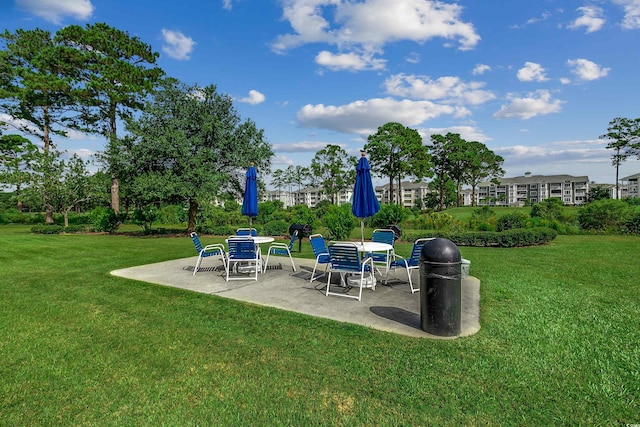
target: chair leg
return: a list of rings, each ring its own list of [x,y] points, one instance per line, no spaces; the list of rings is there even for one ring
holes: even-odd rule
[[[291,254],[290,251],[287,251],[291,262],[293,271],[296,272],[296,268]]]
[[[196,265],[194,269],[193,275],[194,277],[199,269],[200,265],[202,261],[202,257],[203,256],[199,255]]]
[[[268,265],[270,253],[270,251],[269,251],[265,260],[264,264],[264,268],[263,273],[267,273],[266,272]]]
[[[409,281],[410,287],[412,294],[419,291],[421,290],[418,288],[416,289],[413,287],[411,275],[411,269],[407,268],[408,279]]]

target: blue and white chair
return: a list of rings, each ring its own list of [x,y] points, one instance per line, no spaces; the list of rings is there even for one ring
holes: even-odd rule
[[[231,276],[231,273],[238,273],[242,269],[248,272],[254,272],[253,280],[258,281],[258,274],[261,270],[261,256],[259,247],[250,236],[231,236],[227,241],[228,247],[228,251],[226,267],[226,280],[247,280],[247,276]]]
[[[296,269],[291,253],[291,252],[297,237],[299,231],[295,230],[292,235],[290,241],[288,245],[284,243],[278,242],[273,243],[269,246],[265,262],[264,263],[264,272],[266,272],[268,266],[269,258],[271,254],[278,256],[288,256],[290,259],[294,273]]]
[[[383,253],[376,253],[376,252],[368,254],[373,260],[374,264],[379,265],[384,265],[385,273],[384,275],[386,284],[388,278],[388,274],[392,260],[393,262],[393,250]],[[372,242],[383,243],[394,246],[395,240],[395,234],[393,230],[389,229],[375,229],[372,234]],[[382,275],[379,270],[377,271]]]
[[[310,283],[317,279],[326,275],[328,267],[330,263],[330,258],[328,250],[325,239],[321,234],[312,234],[309,238],[316,259],[314,267],[311,276]],[[323,273],[317,276],[315,276],[316,271],[319,264],[324,264],[325,268]]]
[[[191,232],[190,236],[198,253],[198,258],[193,274],[195,276],[199,269],[203,258],[214,256],[219,256],[225,266],[226,264],[226,257],[224,245],[220,244],[211,244],[203,247],[199,238],[196,232]]]
[[[236,231],[236,235],[239,236],[257,236],[257,230],[254,228],[238,228]]]
[[[370,287],[375,290],[374,266],[372,258],[361,259],[359,251],[356,245],[349,243],[337,243],[328,245],[330,261],[330,266],[326,290],[326,296],[333,295],[356,299],[361,302],[362,292],[363,287]],[[358,296],[350,295],[345,292],[330,292],[332,272],[340,274],[342,288],[355,287],[356,285],[359,289]],[[351,278],[348,284],[345,278],[348,274]],[[353,280],[353,276],[359,276],[359,279]]]
[[[411,271],[419,268],[420,257],[422,249],[425,243],[433,238],[423,238],[421,239],[417,239],[414,243],[410,257],[407,259],[399,255],[394,254],[394,259],[389,266],[392,268],[405,268],[407,272],[410,288],[412,293],[418,292],[421,288],[414,288],[412,281],[411,275]]]

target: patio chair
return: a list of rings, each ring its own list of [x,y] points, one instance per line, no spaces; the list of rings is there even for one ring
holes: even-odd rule
[[[375,290],[374,266],[372,258],[361,259],[358,248],[354,244],[346,243],[330,244],[328,248],[330,260],[330,266],[326,290],[326,296],[333,295],[356,299],[361,302],[362,292],[363,287],[370,287]],[[350,295],[345,292],[330,292],[332,273],[340,273],[342,288],[358,286],[359,290],[358,296]],[[345,275],[355,276],[359,276],[359,280],[349,280],[349,285],[345,279]]]
[[[372,242],[385,243],[394,246],[395,238],[395,234],[393,230],[389,229],[374,229],[372,236]],[[387,282],[389,269],[390,269],[390,264],[393,259],[393,252],[389,253],[371,253],[366,255],[370,256],[373,260],[374,264],[384,265],[385,271],[385,283]],[[378,270],[379,274],[381,272]]]
[[[247,276],[231,276],[230,273],[236,273],[241,269],[246,269],[254,272],[253,280],[258,281],[258,272],[261,271],[261,256],[259,246],[255,243],[251,237],[246,236],[231,236],[227,241],[228,247],[228,251],[226,267],[226,280],[246,280]]]
[[[238,228],[236,231],[236,235],[239,236],[257,236],[257,230],[254,228]]]
[[[268,266],[269,258],[271,254],[279,256],[288,256],[290,259],[294,273],[296,269],[293,259],[291,255],[291,251],[297,238],[298,232],[299,231],[295,230],[292,235],[290,241],[288,245],[284,243],[278,242],[272,243],[269,247],[267,253],[266,259],[264,265],[264,272],[266,272]]]
[[[309,238],[314,254],[316,258],[315,264],[311,276],[310,283],[317,279],[326,275],[328,267],[330,262],[330,258],[327,246],[324,237],[320,234],[312,234]],[[319,264],[324,264],[325,268],[323,273],[315,277],[315,273]]]
[[[196,265],[194,269],[193,274],[195,276],[199,269],[203,258],[214,256],[219,256],[224,264],[226,265],[226,257],[224,245],[220,244],[211,244],[203,247],[198,236],[196,232],[191,232],[190,236],[193,242],[198,253],[198,259]]]
[[[421,288],[414,288],[411,277],[411,271],[419,268],[419,263],[422,249],[424,245],[427,241],[432,240],[431,238],[424,238],[420,239],[417,239],[414,243],[410,257],[407,259],[399,255],[394,254],[394,260],[391,262],[390,267],[395,269],[396,267],[405,268],[407,272],[410,288],[412,293],[418,292]]]

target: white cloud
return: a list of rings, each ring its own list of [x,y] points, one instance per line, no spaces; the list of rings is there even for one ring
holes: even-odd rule
[[[575,59],[571,60],[568,60],[567,63],[572,69],[572,73],[576,75],[579,79],[587,81],[595,80],[604,77],[608,75],[610,68],[604,68],[597,64],[591,61],[584,59]]]
[[[345,70],[351,71],[374,70],[380,70],[385,68],[386,61],[381,59],[375,59],[369,54],[359,55],[355,53],[334,54],[327,51],[321,51],[315,58],[316,63],[334,71]]]
[[[162,29],[162,36],[165,43],[162,47],[162,50],[170,57],[177,60],[186,60],[190,59],[191,52],[196,44],[191,37],[185,36],[182,32],[164,29]]]
[[[232,0],[222,0],[222,5],[223,9],[230,10],[232,9]]]
[[[627,29],[640,29],[640,0],[613,0],[613,3],[618,5],[622,7],[625,12],[625,16],[621,24],[622,28]]]
[[[556,99],[552,99],[550,92],[546,90],[539,90],[520,99],[513,94],[509,96],[510,100],[509,104],[501,106],[500,110],[494,113],[493,117],[498,119],[507,118],[517,118],[525,120],[541,115],[560,112],[563,101]]]
[[[309,152],[314,153],[324,148],[329,144],[338,145],[346,149],[346,145],[326,142],[316,141],[300,141],[300,142],[277,144],[272,145],[273,150],[279,152]]]
[[[407,75],[400,73],[389,77],[384,83],[387,93],[395,96],[408,97],[416,99],[433,100],[440,100],[445,103],[449,103],[461,105],[466,104],[477,105],[486,102],[495,98],[495,96],[491,91],[481,90],[484,86],[484,82],[476,82],[464,83],[460,78],[452,76],[446,76],[433,80],[426,76]]]
[[[603,10],[599,7],[591,5],[592,6],[585,6],[575,9],[579,12],[583,14],[573,22],[568,28],[577,29],[581,27],[585,27],[587,33],[595,32],[601,29],[605,22],[605,19],[601,16],[603,16]]]
[[[64,17],[69,16],[78,20],[87,20],[92,14],[94,8],[90,0],[16,0],[17,7],[55,24],[59,25]]]
[[[356,101],[346,105],[336,106],[319,104],[315,105],[308,104],[298,111],[297,120],[303,126],[327,129],[345,133],[352,133],[367,135],[374,133],[378,127],[390,121],[399,122],[406,126],[414,126],[434,118],[444,115],[452,115],[459,118],[470,113],[464,108],[445,105],[440,105],[427,101],[395,100],[391,98],[375,98],[365,101]]]
[[[548,80],[545,74],[545,70],[540,64],[531,62],[525,62],[524,67],[518,70],[517,74],[518,80],[527,82],[534,81],[540,82]]]
[[[450,133],[460,134],[463,139],[470,141],[486,142],[492,139],[483,133],[483,132],[472,126],[450,126],[452,127],[440,128],[430,128],[418,129],[418,131],[425,141],[429,140],[431,135],[439,134],[443,135]]]
[[[420,62],[420,56],[418,53],[414,52],[413,52],[407,56],[405,60],[410,63],[412,64],[416,64]]]
[[[458,5],[429,0],[366,0],[359,2],[343,0],[283,0],[283,16],[292,26],[294,32],[279,36],[272,44],[273,51],[282,52],[309,43],[322,42],[338,45],[343,47],[358,46],[368,49],[378,49],[389,43],[402,40],[411,40],[419,43],[435,38],[443,38],[447,40],[457,40],[461,50],[471,49],[481,40],[471,23],[461,21],[462,8]]]
[[[491,67],[485,64],[477,64],[472,71],[472,74],[475,75],[481,75],[488,71],[491,71]]]
[[[265,95],[255,90],[250,90],[249,92],[249,96],[238,100],[240,102],[247,103],[252,105],[256,105],[261,103],[265,101],[266,99]]]

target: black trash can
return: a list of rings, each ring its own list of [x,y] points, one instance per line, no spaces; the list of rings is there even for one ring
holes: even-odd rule
[[[311,225],[307,224],[291,224],[289,228],[289,235],[293,235],[294,231],[298,231],[297,240],[298,238],[298,251],[301,252],[302,238],[308,238],[312,233],[312,229]]]
[[[448,239],[436,238],[425,243],[421,251],[420,266],[421,328],[426,332],[434,335],[446,337],[457,336],[461,331],[461,255],[456,245]]]

